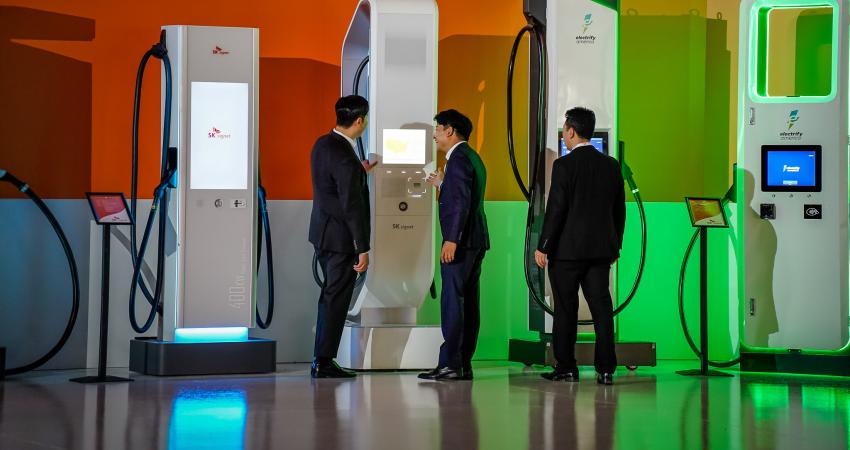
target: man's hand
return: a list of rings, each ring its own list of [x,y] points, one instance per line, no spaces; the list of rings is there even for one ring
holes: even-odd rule
[[[438,188],[442,185],[444,175],[439,169],[437,171],[430,173],[426,179],[426,183],[427,182]]]
[[[369,264],[369,260],[368,253],[360,253],[359,256],[358,263],[353,266],[353,268],[356,272],[361,273],[367,270]]]
[[[535,250],[535,261],[538,266],[542,269],[543,267],[544,269],[547,264],[547,255],[538,250]]]
[[[440,259],[441,263],[448,264],[453,262],[455,258],[456,248],[457,250],[457,244],[453,242],[448,241],[444,241],[441,252],[441,256]]]
[[[371,162],[368,160],[363,160],[361,162],[364,169],[367,173],[371,171],[378,163],[377,161],[369,163]]]

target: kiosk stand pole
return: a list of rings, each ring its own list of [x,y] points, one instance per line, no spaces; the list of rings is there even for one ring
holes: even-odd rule
[[[103,225],[102,252],[101,306],[98,367],[97,375],[70,379],[73,382],[84,383],[123,382],[134,381],[131,379],[106,375],[106,369],[108,342],[109,292],[110,264],[111,225]]]
[[[732,375],[724,372],[709,370],[708,347],[708,298],[707,294],[708,278],[708,231],[707,227],[700,227],[699,231],[700,247],[700,351],[700,369],[696,369],[677,371],[678,374],[689,376],[720,376],[731,377]]]

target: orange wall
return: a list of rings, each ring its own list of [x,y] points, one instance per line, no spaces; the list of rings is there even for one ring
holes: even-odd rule
[[[129,188],[133,85],[139,58],[154,42],[163,23],[260,27],[260,146],[262,178],[272,199],[310,199],[311,193],[309,175],[309,152],[314,139],[333,125],[332,105],[339,92],[339,56],[344,35],[356,0],[274,1],[270,0],[118,2],[99,0],[30,0],[26,2],[4,2],[0,7],[0,94],[5,101],[0,105],[0,136],[6,137],[0,147],[0,168],[6,168],[27,181],[45,198],[82,198],[85,190],[127,192]],[[470,142],[484,154],[490,176],[488,199],[520,199],[508,167],[504,141],[506,63],[514,33],[524,24],[520,0],[439,0],[440,15],[439,84],[438,108],[455,107],[468,114],[477,128]],[[144,85],[140,147],[140,194],[148,198],[155,184],[158,168],[159,79],[157,63],[150,63]],[[525,105],[520,101],[517,112],[520,140],[524,134]],[[527,84],[524,71],[518,70],[516,85],[521,88]],[[18,197],[11,189],[0,185],[0,197]]]

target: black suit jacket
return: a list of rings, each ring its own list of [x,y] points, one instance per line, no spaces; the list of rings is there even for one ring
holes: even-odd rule
[[[314,145],[311,154],[311,167],[313,194],[313,204],[309,232],[309,240],[317,249],[342,253],[363,253],[369,251],[370,231],[370,220],[369,197],[365,170],[356,156],[352,147],[346,139],[333,132],[319,138]]]
[[[453,151],[447,163],[445,177],[440,187],[439,208],[440,222],[443,240],[457,243],[459,247],[489,249],[490,244],[486,216],[484,210],[484,196],[486,185],[486,169],[479,155],[465,143],[461,143]]]
[[[557,159],[554,163],[549,194],[538,249],[552,259],[563,260],[612,259],[618,257],[622,244],[625,222],[625,203],[624,184],[619,165],[615,158],[599,153],[593,146],[580,146],[566,156]]]

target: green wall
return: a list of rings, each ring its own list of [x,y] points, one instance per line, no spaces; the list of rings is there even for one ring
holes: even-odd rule
[[[679,323],[676,298],[680,265],[684,251],[693,232],[683,202],[667,203],[660,202],[645,204],[648,228],[647,262],[642,282],[633,302],[621,315],[619,321],[619,339],[652,341],[657,343],[657,354],[659,359],[680,359],[693,357],[683,337]],[[524,202],[493,202],[485,203],[492,246],[484,261],[481,280],[482,287],[481,300],[482,323],[476,360],[507,359],[508,339],[536,339],[538,334],[527,330],[527,296],[522,268],[524,229],[526,206]],[[728,357],[737,338],[737,325],[730,313],[729,287],[728,264],[730,243],[727,232],[713,229],[710,233],[710,294],[712,329],[711,337],[712,359]],[[633,202],[627,205],[627,229],[620,265],[620,295],[625,296],[632,284],[639,260],[640,230],[637,209]],[[693,254],[686,286],[686,302],[694,338],[698,340],[698,247]],[[420,324],[439,324],[439,301],[428,298],[420,312]],[[435,275],[438,291],[441,285],[438,268]]]

